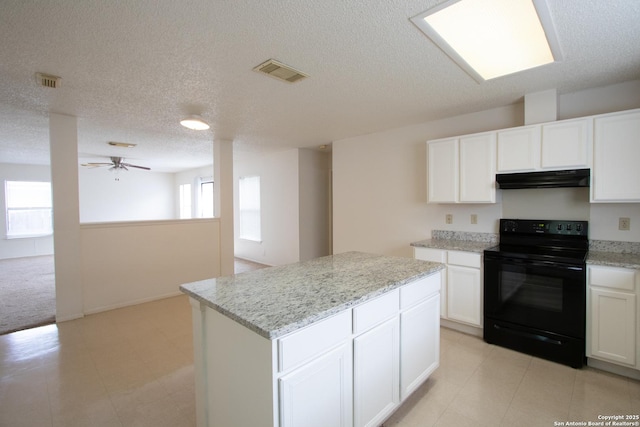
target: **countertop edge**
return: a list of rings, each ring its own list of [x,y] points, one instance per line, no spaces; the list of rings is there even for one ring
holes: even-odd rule
[[[410,243],[410,246],[417,248],[423,248],[443,250],[463,251],[464,252],[482,253],[486,249],[496,246],[499,243],[493,242],[483,242],[464,240],[438,239],[427,239]]]
[[[424,271],[386,285],[368,293],[325,310],[308,316],[302,319],[273,330],[266,330],[246,319],[189,289],[189,283],[181,285],[178,288],[184,293],[205,305],[242,325],[261,336],[270,340],[274,340],[292,332],[296,331],[338,313],[377,297],[411,282],[431,275],[446,268],[444,264],[433,262],[427,262],[434,266]],[[192,283],[206,282],[208,280],[204,280]]]
[[[586,261],[587,265],[616,267],[640,270],[640,254],[632,254],[612,252],[589,251]]]

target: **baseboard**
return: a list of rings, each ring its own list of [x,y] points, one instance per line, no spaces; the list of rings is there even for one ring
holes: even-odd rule
[[[89,309],[85,309],[85,315],[88,315],[121,308],[146,303],[176,296],[183,295],[183,294],[180,290],[152,297],[145,298],[123,302],[121,303],[105,306]]]
[[[587,365],[590,367],[611,373],[619,375],[637,380],[640,380],[640,371],[632,368],[625,367],[596,359],[591,358],[587,358]]]
[[[234,256],[234,258],[236,258],[240,260],[246,261],[271,267],[275,266],[272,264],[268,264],[263,261],[260,261],[252,259],[246,257]]]
[[[461,332],[466,334],[473,335],[479,337],[483,337],[483,328],[476,327],[441,318],[440,321],[441,326]]]
[[[83,313],[77,313],[77,314],[62,316],[55,316],[55,322],[58,323],[74,320],[81,318],[83,318],[85,314]]]

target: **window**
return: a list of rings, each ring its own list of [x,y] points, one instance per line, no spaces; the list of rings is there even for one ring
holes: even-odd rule
[[[49,235],[53,233],[52,210],[51,183],[45,182],[5,181],[6,223],[7,238],[30,237],[36,236]]]
[[[192,207],[191,188],[191,184],[181,184],[179,187],[180,211],[180,219],[190,219],[192,216]]]
[[[200,197],[199,201],[200,213],[200,217],[205,218],[210,218],[214,217],[214,183],[212,179],[201,179],[200,186]]]
[[[261,242],[261,229],[260,190],[260,177],[258,176],[240,178],[239,183],[239,237],[243,239]]]

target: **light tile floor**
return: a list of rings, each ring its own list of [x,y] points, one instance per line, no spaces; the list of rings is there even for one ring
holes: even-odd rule
[[[192,345],[190,307],[186,296],[181,296],[92,315],[81,319],[0,336],[0,427],[134,426],[195,426],[193,354]],[[442,328],[441,345],[441,365],[432,377],[383,425],[409,427],[448,426],[556,426],[568,421],[598,421],[598,415],[631,415],[640,413],[640,382],[586,368],[577,370],[487,344],[480,339]]]

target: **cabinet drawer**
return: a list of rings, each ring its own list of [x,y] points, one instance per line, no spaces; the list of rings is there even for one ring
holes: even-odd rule
[[[437,272],[429,276],[403,286],[400,289],[400,308],[405,309],[415,304],[440,291],[441,281],[441,272]]]
[[[448,251],[448,264],[455,265],[477,268],[481,268],[481,255],[476,253],[469,252],[453,251]]]
[[[337,345],[341,342],[349,338],[351,334],[351,310],[346,310],[334,316],[311,325],[299,331],[293,333],[278,340],[278,367],[279,371],[285,371],[292,368],[309,359]]]
[[[589,268],[589,285],[608,288],[612,288],[631,291],[635,291],[635,270],[611,267],[593,266]]]
[[[397,315],[399,308],[399,291],[396,289],[372,300],[364,303],[358,306],[353,309],[353,330],[354,334],[359,334],[384,321],[392,317]]]
[[[444,250],[430,248],[418,247],[414,247],[414,258],[427,261],[443,263],[446,263],[446,251]]]

